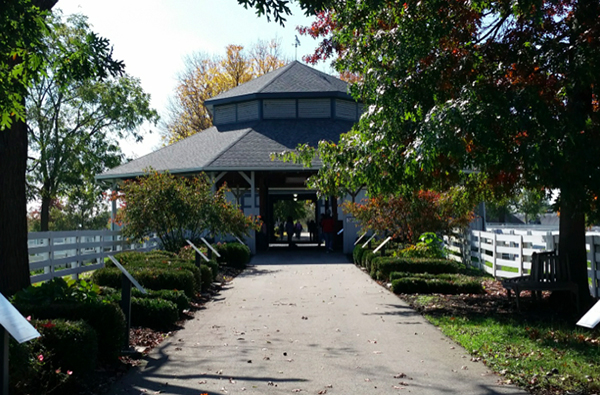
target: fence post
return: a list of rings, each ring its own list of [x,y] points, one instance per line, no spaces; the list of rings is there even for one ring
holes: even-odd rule
[[[54,268],[53,264],[54,260],[54,243],[53,232],[49,230],[48,235],[48,246],[49,248],[48,253],[48,257],[50,262],[49,266],[44,267],[44,273],[49,274],[51,274],[51,278],[54,278]]]
[[[590,263],[591,267],[590,268],[591,272],[590,275],[592,283],[592,294],[596,299],[598,296],[598,277],[597,273],[598,267],[598,263],[596,260],[596,242],[597,236],[586,236],[586,241],[590,240],[589,241],[590,249],[589,259],[590,257]]]
[[[492,274],[495,279],[496,277],[496,269],[497,271],[496,264],[496,258],[497,254],[496,250],[497,246],[497,234],[495,233],[493,233],[493,237],[492,244],[493,245],[492,250]]]
[[[523,235],[520,235],[519,246],[519,258],[518,275],[521,276],[523,275],[524,265],[523,246]]]
[[[75,252],[75,256],[76,260],[75,261],[71,263],[71,268],[78,268],[81,264],[81,241],[81,235],[80,231],[76,231],[75,240],[75,245],[76,247]],[[71,278],[74,280],[78,280],[80,274],[76,273],[72,274]]]
[[[477,249],[478,255],[478,265],[480,270],[485,270],[484,268],[484,264],[482,256],[481,244],[482,238],[482,231],[478,231],[477,233],[478,241]]]

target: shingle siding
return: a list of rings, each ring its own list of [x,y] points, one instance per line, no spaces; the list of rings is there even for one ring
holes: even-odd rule
[[[298,99],[298,118],[331,118],[331,100],[327,98],[328,99]]]
[[[296,118],[296,100],[263,100],[263,119],[281,119],[283,118],[290,119]]]

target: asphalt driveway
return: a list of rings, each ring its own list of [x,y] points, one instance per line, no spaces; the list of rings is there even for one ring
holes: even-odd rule
[[[232,282],[191,321],[149,354],[143,366],[127,375],[113,390],[113,394],[166,394],[189,395],[216,394],[392,394],[401,393],[430,394],[527,394],[512,386],[500,385],[497,377],[480,362],[472,362],[464,349],[452,342],[397,297],[377,284],[340,254],[326,254],[321,251],[299,249],[291,251],[284,249],[255,256],[250,267]]]

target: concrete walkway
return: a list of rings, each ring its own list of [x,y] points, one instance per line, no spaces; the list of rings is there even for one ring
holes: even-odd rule
[[[178,332],[150,353],[145,365],[127,375],[110,393],[117,394],[155,393],[185,395],[220,394],[392,394],[401,393],[428,394],[527,394],[518,388],[498,384],[498,378],[479,362],[472,362],[463,349],[449,340],[397,297],[377,284],[342,255],[299,249],[291,251],[271,252],[256,256],[248,269],[239,276]]]

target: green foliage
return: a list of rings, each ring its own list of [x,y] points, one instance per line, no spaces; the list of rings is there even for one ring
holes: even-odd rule
[[[147,294],[144,294],[136,288],[132,288],[131,293],[133,297],[141,299],[145,298],[150,299],[162,299],[171,302],[175,304],[180,315],[190,307],[190,299],[183,291],[173,290],[146,290]],[[107,299],[120,304],[121,298],[121,291],[110,287],[102,287],[102,295]]]
[[[115,256],[132,274],[153,269],[175,271],[173,272],[187,271],[193,275],[193,290],[200,291],[202,284],[202,279],[201,270],[197,267],[193,261],[181,259],[177,254],[166,251],[160,251],[156,250],[144,253],[138,252],[130,253],[126,253],[122,257],[119,253]],[[114,264],[110,261],[106,263],[106,268],[114,268]],[[151,288],[154,289],[162,289],[160,288]]]
[[[288,217],[291,217],[293,221],[305,219],[307,216],[307,208],[303,201],[285,200],[280,200],[275,202],[273,206],[273,217],[282,221],[286,221]]]
[[[114,362],[119,355],[124,342],[125,330],[125,318],[120,307],[116,304],[96,301],[87,303],[75,302],[57,302],[49,304],[31,304],[23,302],[13,301],[15,307],[25,316],[31,316],[35,319],[56,319],[60,318],[73,321],[80,320],[86,321],[96,331],[98,342],[98,357],[100,361],[110,362]]]
[[[462,275],[454,274],[440,274],[436,275],[394,272],[390,274],[390,280],[392,284],[392,291],[395,293],[420,293],[429,294],[433,293],[448,294],[478,294],[484,292],[483,288],[479,279]]]
[[[85,17],[78,15],[70,16],[65,22],[58,13],[48,20],[50,31],[44,38],[46,62],[44,72],[29,89],[27,100],[27,121],[29,132],[29,162],[28,181],[31,197],[41,200],[41,231],[48,230],[48,215],[52,201],[60,197],[68,196],[74,212],[85,217],[99,210],[103,191],[94,180],[95,175],[120,164],[123,157],[117,140],[126,137],[133,137],[140,141],[142,137],[136,130],[143,121],[155,123],[158,118],[158,113],[150,108],[150,96],[142,91],[140,81],[124,74],[109,78],[110,70],[98,65],[98,71],[106,77],[98,79],[96,75],[75,74],[65,56],[74,56],[69,61],[91,61],[82,57],[93,57],[99,43],[90,28]],[[78,58],[74,53],[82,54]]]
[[[133,268],[130,272],[135,279],[145,288],[156,290],[166,289],[173,290],[181,290],[190,298],[194,296],[196,289],[196,280],[192,272],[185,270],[181,270],[161,269],[152,267],[146,268]],[[95,271],[92,276],[92,281],[101,286],[106,286],[114,288],[121,288],[121,271],[116,268],[104,268]]]
[[[201,291],[204,292],[208,291],[209,288],[212,283],[213,279],[212,269],[207,265],[202,265],[200,266],[201,276]]]
[[[459,267],[457,263],[453,261],[444,259],[422,258],[385,257],[379,257],[372,262],[372,266],[370,270],[373,276],[378,279],[386,281],[389,279],[389,275],[393,272],[428,273],[432,274],[449,273],[458,273]]]
[[[362,265],[362,257],[366,250],[367,249],[363,248],[361,244],[354,246],[353,255],[353,259],[354,263],[358,265]]]
[[[370,230],[381,235],[388,234],[397,240],[416,243],[420,234],[428,232],[448,232],[451,228],[467,226],[473,216],[472,203],[468,201],[461,205],[456,201],[456,191],[443,193],[422,190],[417,192],[396,196],[380,196],[367,199],[360,204],[347,202],[343,206],[344,210],[350,212],[359,222],[363,230]]]
[[[247,246],[240,243],[234,242],[227,243],[218,243],[215,247],[221,256],[221,258],[218,258],[218,262],[223,263],[228,266],[236,268],[241,269],[245,268],[250,259],[251,254],[250,250]]]
[[[60,277],[57,277],[49,281],[45,282],[38,286],[30,286],[14,295],[12,299],[13,303],[18,304],[34,304],[42,306],[55,303],[95,303],[100,302],[100,290],[98,286],[84,280],[66,280]]]
[[[71,393],[76,381],[85,379],[86,375],[94,370],[96,366],[98,349],[96,332],[83,321],[66,321],[58,319],[56,320],[32,320],[31,324],[37,329],[42,337],[19,344],[11,338],[9,342],[9,373],[10,377],[9,388],[11,394],[32,394]]]
[[[419,241],[416,245],[411,245],[397,252],[394,256],[410,258],[444,258],[446,254],[442,241],[435,233],[429,232],[421,235]]]
[[[93,371],[96,366],[98,351],[98,343],[96,331],[89,324],[82,320],[74,321],[67,321],[60,319],[50,320],[34,323],[41,335],[41,345],[47,352],[44,356],[44,361],[50,365],[50,369],[55,370],[60,369],[65,372],[70,371],[77,375],[84,375]]]
[[[167,330],[171,329],[179,317],[177,305],[171,301],[160,298],[145,298],[132,297],[131,302],[131,306],[132,310],[131,314],[132,326],[138,326],[147,327],[158,330]]]
[[[211,270],[212,281],[216,281],[219,271],[220,267],[216,260],[215,261],[214,259],[207,262],[206,263],[206,264]]]
[[[186,239],[193,241],[199,240],[204,232],[209,232],[212,236],[232,234],[242,238],[252,229],[258,229],[259,221],[247,216],[225,198],[226,189],[223,187],[213,194],[208,180],[204,174],[193,178],[176,177],[165,172],[148,171],[146,175],[136,180],[128,181],[123,185],[121,197],[124,205],[118,214],[118,220],[125,224],[124,234],[133,239],[141,240],[151,233],[156,233],[165,249],[172,252],[178,252],[186,244]]]

